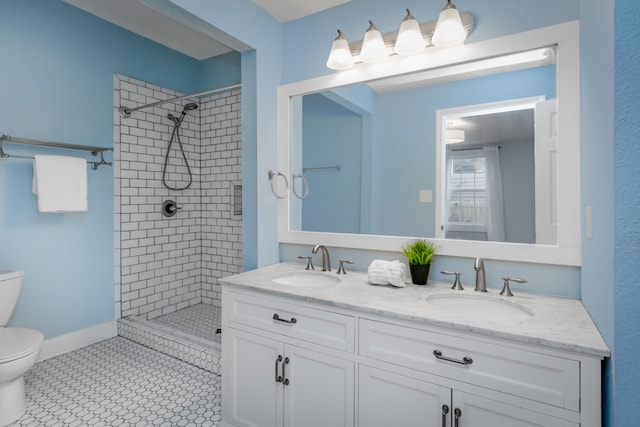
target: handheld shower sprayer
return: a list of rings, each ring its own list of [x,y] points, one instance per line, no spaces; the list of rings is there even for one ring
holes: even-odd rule
[[[188,112],[198,108],[198,104],[194,103],[186,103],[184,106],[182,111],[178,117],[170,113],[166,116],[174,123],[174,127],[165,157],[162,178],[162,182],[165,187],[171,190],[180,191],[184,190],[190,187],[193,181],[192,173],[180,138],[179,129],[184,118]],[[188,183],[182,187],[173,187],[168,184],[166,180],[167,168],[171,147],[174,140],[178,143],[189,177]]]
[[[188,111],[194,110],[198,108],[198,105],[195,103],[187,103],[183,108],[182,114],[186,114],[187,110]]]
[[[180,126],[183,119],[189,110],[190,111],[195,110],[199,106],[195,103],[187,103],[183,108],[182,112],[181,112],[179,117],[177,117],[170,113],[167,116],[167,118],[174,122],[175,126]]]

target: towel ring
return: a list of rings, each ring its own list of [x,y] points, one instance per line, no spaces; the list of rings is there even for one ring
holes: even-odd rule
[[[283,173],[275,171],[269,170],[268,175],[271,182],[271,190],[275,197],[279,199],[283,199],[287,196],[289,189],[289,184],[287,178]],[[278,194],[275,184],[276,178],[280,175],[284,180],[285,185],[285,189],[282,195]]]
[[[307,178],[302,174],[293,174],[292,177],[292,182],[291,187],[292,191],[297,198],[302,199],[306,198],[309,192],[309,186]],[[303,194],[299,195],[296,190],[295,183],[298,178],[300,178],[304,185],[305,190]],[[302,190],[302,185],[301,188]]]

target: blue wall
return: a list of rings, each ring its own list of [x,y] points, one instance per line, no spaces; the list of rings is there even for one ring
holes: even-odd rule
[[[640,157],[640,80],[637,75],[640,64],[640,52],[638,42],[640,35],[640,3],[630,0],[618,0],[615,5],[615,42],[614,139],[615,226],[614,277],[615,337],[614,382],[616,425],[623,426],[637,425],[640,414],[637,397],[640,381],[640,371],[637,366],[637,355],[640,350],[640,311],[637,306],[640,299],[640,277],[638,273],[638,259],[640,243],[640,177],[638,173]]]
[[[581,135],[582,199],[583,207],[591,206],[593,210],[593,239],[582,238],[582,300],[613,353],[613,358],[605,361],[604,380],[605,405],[603,411],[607,426],[615,426],[613,366],[612,361],[616,359],[616,349],[614,341],[614,293],[617,282],[614,267],[614,195],[617,190],[614,186],[614,170],[613,165],[614,139],[614,0],[581,0],[581,89],[582,104]],[[622,423],[618,425],[634,425],[634,423]]]
[[[347,3],[310,16],[293,21],[284,24],[282,45],[283,59],[282,77],[283,83],[287,83],[328,74],[333,72],[326,68],[326,61],[337,27],[343,31],[350,42],[362,40],[370,18],[383,33],[397,30],[406,13],[405,8],[409,8],[418,21],[422,22],[436,19],[445,1],[406,0],[401,3],[388,0],[352,0]],[[475,42],[555,24],[579,19],[580,0],[540,0],[533,2],[494,0],[483,0],[482,2],[472,1],[455,2],[459,10],[473,14],[476,24],[476,28],[469,38],[468,43]]]
[[[4,65],[0,69],[0,132],[15,136],[90,145],[113,146],[113,73],[119,73],[187,93],[199,91],[207,84],[239,82],[240,72],[237,53],[224,56],[222,66],[214,60],[200,62],[140,37],[57,0],[14,0],[0,2],[0,44]],[[10,325],[37,328],[48,338],[114,319],[113,169],[108,166],[89,172],[89,208],[87,213],[38,214],[35,196],[31,194],[32,162],[16,159],[1,159],[0,167],[0,267],[25,270],[25,277],[21,295]],[[5,152],[31,155],[44,152],[82,156],[79,152],[27,148],[6,144]]]
[[[250,0],[211,0],[204,2],[200,0],[171,0],[171,2],[212,25],[250,48],[242,51],[242,106],[243,128],[242,154],[243,186],[243,222],[244,268],[249,269],[274,263],[279,260],[277,237],[277,201],[271,193],[268,171],[277,169],[276,148],[276,119],[277,87],[281,82],[282,25]],[[170,0],[154,0],[155,3],[166,3]]]

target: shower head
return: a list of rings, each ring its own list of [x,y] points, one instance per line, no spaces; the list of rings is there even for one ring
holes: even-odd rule
[[[198,105],[195,103],[187,103],[183,108],[182,114],[186,114],[187,110],[188,111],[194,110],[198,108]]]

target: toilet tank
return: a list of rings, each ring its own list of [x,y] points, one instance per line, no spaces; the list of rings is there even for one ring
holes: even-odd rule
[[[17,302],[21,287],[24,273],[20,271],[4,270],[0,269],[0,327],[4,327],[8,322]]]

